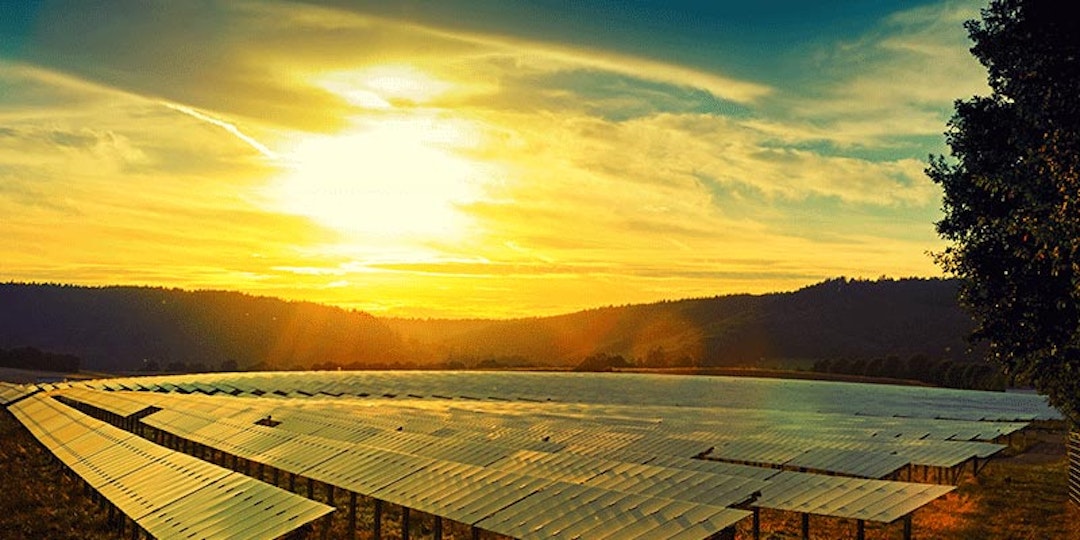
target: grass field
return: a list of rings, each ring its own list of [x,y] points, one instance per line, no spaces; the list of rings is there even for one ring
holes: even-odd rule
[[[6,410],[0,411],[0,539],[96,540],[117,537],[108,529],[107,516],[82,490],[79,482],[64,476],[64,466],[51,458],[51,454]]]
[[[1065,430],[1060,424],[1040,424],[995,458],[973,479],[969,468],[957,490],[914,513],[913,528],[915,538],[933,540],[1080,540],[1080,509],[1067,501],[1066,483]],[[790,513],[762,511],[763,539],[770,540],[800,538],[800,516]],[[813,516],[811,520],[811,537],[815,539],[855,538],[855,521]],[[897,540],[904,538],[901,523],[885,525],[867,523],[866,539]],[[742,524],[739,538],[751,538],[749,524]]]
[[[915,538],[949,540],[985,540],[992,539],[1025,540],[1080,540],[1080,509],[1067,502],[1064,447],[1065,433],[1060,426],[1044,425],[991,461],[976,479],[968,473],[956,491],[914,513]],[[83,490],[80,482],[65,475],[63,467],[50,458],[49,453],[5,410],[0,413],[0,539],[92,540],[118,537],[108,529],[107,516]],[[798,514],[762,511],[763,539],[799,539],[800,523]],[[811,521],[812,539],[855,538],[855,522],[814,516]],[[886,526],[867,524],[867,539],[902,539],[902,528],[899,523]],[[340,510],[335,517],[330,537],[344,533],[347,498],[340,491],[335,501]],[[411,538],[430,538],[430,528],[423,517],[416,516]],[[395,511],[388,508],[383,537],[398,538]],[[742,523],[739,538],[750,538],[749,523]],[[448,527],[446,537],[463,537],[468,531],[454,531]],[[369,514],[362,511],[359,523],[369,522]]]

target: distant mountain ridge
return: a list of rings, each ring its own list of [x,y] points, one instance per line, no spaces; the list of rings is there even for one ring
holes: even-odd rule
[[[733,295],[594,309],[557,316],[507,320],[429,320],[384,318],[328,306],[220,291],[192,291],[144,287],[97,287],[12,283],[0,284],[0,348],[30,347],[82,357],[84,369],[116,370],[200,368],[217,369],[340,367],[349,368],[531,366],[573,366],[593,354],[619,355],[639,365],[757,366],[779,359],[862,359],[919,355],[959,358],[965,354],[972,319],[956,304],[957,280],[915,279],[867,281],[837,278],[793,292],[758,295]]]
[[[80,356],[84,369],[112,371],[139,370],[152,366],[162,370],[179,370],[195,366],[210,370],[261,367],[298,367],[324,362],[348,363],[360,359],[370,363],[391,362],[401,357],[400,341],[392,330],[369,314],[306,302],[292,302],[234,292],[116,286],[104,287],[9,283],[0,285],[0,348],[31,346],[43,350]]]
[[[966,339],[973,325],[970,316],[960,308],[957,299],[959,281],[946,279],[852,280],[836,278],[792,292],[757,295],[733,295],[594,309],[560,316],[500,321],[437,321],[383,319],[400,334],[437,348],[440,355],[466,363],[491,358],[509,363],[545,359],[556,365],[571,365],[593,353],[619,354],[640,364],[719,366],[748,366],[766,364],[775,359],[866,359],[891,356],[905,358],[916,355],[962,359],[969,348]]]

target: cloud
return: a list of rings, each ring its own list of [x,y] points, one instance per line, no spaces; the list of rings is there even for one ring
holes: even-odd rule
[[[221,128],[227,132],[251,147],[266,157],[273,160],[278,158],[277,154],[252,137],[244,133],[235,125],[182,105],[167,103],[162,103],[163,106],[190,116],[199,120]]]
[[[154,101],[38,68],[7,64],[2,66],[8,84],[21,90],[0,102],[0,215],[0,232],[7,248],[0,260],[0,271],[9,279],[42,280],[100,285],[122,283],[182,286],[192,288],[236,288],[240,282],[249,290],[282,274],[272,267],[302,262],[307,256],[296,247],[334,240],[332,234],[306,220],[264,211],[252,201],[269,170],[249,145],[221,127],[168,109]],[[314,257],[321,265],[326,257]]]
[[[343,100],[320,88],[281,76],[273,59],[258,56],[259,30],[246,19],[251,14],[245,2],[88,2],[71,0],[52,3],[40,10],[16,58],[21,61],[134,94],[216,112],[256,119],[265,123],[311,130],[334,129],[350,108]]]
[[[925,252],[939,245],[932,228],[940,194],[922,172],[921,157],[936,148],[954,92],[976,91],[981,80],[954,25],[969,4],[933,5],[897,14],[857,40],[805,52],[808,73],[795,84],[768,84],[620,52],[410,22],[404,18],[281,2],[206,2],[185,3],[63,3],[43,12],[17,61],[0,61],[0,189],[1,235],[16,247],[0,264],[6,276],[100,284],[118,282],[240,289],[408,315],[517,315],[560,312],[603,304],[795,288],[830,276],[929,275],[936,272]],[[433,196],[435,207],[463,217],[462,235],[376,236],[363,227],[332,229],[306,218],[288,214],[265,196],[289,166],[301,167],[290,151],[322,139],[335,144],[301,180],[342,168],[340,193],[370,193],[377,185],[354,186],[351,181],[421,170],[401,161],[434,154],[462,164],[469,196],[443,200],[426,175],[409,174],[409,188]],[[379,111],[347,98],[356,78],[379,66],[406,66],[441,91],[426,96],[378,96]],[[396,121],[406,126],[399,138],[419,143],[395,154],[371,142]],[[417,207],[403,204],[378,211],[404,212]]]
[[[589,70],[680,87],[704,90],[718,98],[739,103],[752,103],[771,93],[772,89],[766,85],[665,62],[611,52],[571,47],[556,44],[542,43],[473,34],[448,34],[455,37],[487,46],[497,54],[506,55],[514,59],[514,65],[528,64],[531,68],[552,71]]]
[[[977,17],[981,2],[962,0],[930,4],[896,13],[856,40],[835,44],[817,51],[806,59],[816,75],[802,81],[803,88],[787,88],[767,105],[772,117],[757,118],[759,128],[769,131],[786,142],[827,142],[842,148],[908,146],[911,136],[937,140],[939,148],[945,123],[951,114],[954,100],[983,92],[987,89],[985,72],[967,50],[971,47],[962,22]]]

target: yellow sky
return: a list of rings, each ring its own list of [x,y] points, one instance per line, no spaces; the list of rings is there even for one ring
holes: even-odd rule
[[[811,52],[831,67],[784,80],[734,75],[663,59],[497,32],[445,28],[397,18],[282,2],[233,2],[210,14],[173,4],[130,14],[110,32],[88,33],[78,4],[32,14],[17,51],[0,56],[0,274],[4,280],[225,289],[337,304],[382,315],[465,317],[540,316],[599,306],[734,293],[790,290],[831,277],[939,276],[927,251],[941,249],[933,230],[941,195],[923,173],[925,154],[942,151],[940,137],[952,100],[981,90],[983,75],[967,55],[959,22],[972,13],[950,2],[896,13],[869,26],[853,41],[822,41]]]

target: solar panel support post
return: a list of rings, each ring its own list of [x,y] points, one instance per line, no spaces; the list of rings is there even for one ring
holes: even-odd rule
[[[912,540],[912,514],[906,514],[903,519],[903,540]]]
[[[856,540],[865,540],[865,520],[859,519],[856,525]]]
[[[373,540],[381,540],[381,531],[382,513],[383,501],[379,499],[374,499],[373,524]]]
[[[985,467],[991,460],[990,456],[982,461],[981,465],[979,464],[979,460],[977,457],[975,460],[975,465],[974,469],[973,476],[977,476]]]
[[[471,529],[471,536],[472,540],[480,540],[481,536],[481,531],[478,527],[474,526]]]
[[[410,508],[406,506],[402,506],[401,519],[401,540],[409,540],[410,509]]]
[[[760,507],[754,507],[752,517],[752,532],[754,540],[760,540]]]
[[[329,537],[329,533],[332,525],[332,521],[333,511],[324,516],[322,519],[323,524],[321,536],[323,540],[327,540]]]
[[[809,540],[810,536],[809,515],[808,513],[803,513],[801,523],[801,536],[802,540]]]
[[[434,536],[434,540],[442,540],[443,536],[443,525],[441,516],[436,515],[434,518],[434,528],[433,532]]]
[[[349,512],[348,516],[349,528],[349,537],[351,540],[355,540],[356,536],[357,510],[357,495],[355,492],[349,491]]]

